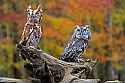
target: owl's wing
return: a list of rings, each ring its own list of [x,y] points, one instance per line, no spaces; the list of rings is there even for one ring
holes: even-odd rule
[[[24,27],[24,29],[21,36],[21,40],[26,40],[27,38],[28,30],[27,32],[27,27]]]
[[[32,31],[32,26],[31,26],[28,24],[26,24],[24,28],[23,32],[21,36],[21,40],[27,40],[28,39],[30,34]]]
[[[29,33],[27,41],[27,44],[25,45],[30,46],[37,47],[39,42],[41,39],[42,34],[40,33],[42,33],[40,28],[42,27],[36,26],[37,27],[33,28],[33,30]]]

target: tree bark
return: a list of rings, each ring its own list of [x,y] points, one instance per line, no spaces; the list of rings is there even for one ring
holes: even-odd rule
[[[76,82],[73,81],[77,81],[79,80],[80,82],[77,82],[76,83],[81,83],[82,82],[81,81],[85,82],[84,81],[86,80],[82,80],[81,79],[94,78],[93,76],[92,78],[93,69],[96,63],[96,61],[90,60],[89,59],[81,62],[79,63],[75,63],[71,62],[71,63],[63,61],[60,60],[46,53],[39,49],[32,47],[27,47],[22,44],[18,44],[17,47],[19,52],[22,57],[26,62],[27,63],[23,66],[28,70],[26,71],[30,71],[30,76],[33,78],[38,79],[42,82],[40,83],[61,83],[59,82],[64,83],[74,83]],[[98,83],[96,82],[91,82],[94,83]]]

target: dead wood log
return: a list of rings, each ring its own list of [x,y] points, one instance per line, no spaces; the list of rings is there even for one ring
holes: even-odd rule
[[[31,75],[29,75],[33,78],[40,79],[41,83],[60,83],[58,82],[65,83],[75,83],[70,81],[72,81],[80,79],[85,79],[89,78],[95,65],[96,61],[88,60],[78,63],[71,63],[63,61],[60,60],[46,53],[39,49],[32,47],[27,47],[22,44],[18,44],[17,47],[19,52],[22,57],[26,62],[25,66],[24,67],[29,71],[31,71]]]

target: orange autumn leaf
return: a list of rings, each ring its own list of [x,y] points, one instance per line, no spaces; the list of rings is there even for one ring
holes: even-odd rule
[[[103,55],[100,55],[96,56],[96,59],[101,62],[104,63],[108,61],[108,57]]]
[[[53,30],[52,28],[47,28],[47,26],[44,30],[43,36],[46,38],[51,38],[56,39],[62,41],[64,41],[64,37],[58,32]]]

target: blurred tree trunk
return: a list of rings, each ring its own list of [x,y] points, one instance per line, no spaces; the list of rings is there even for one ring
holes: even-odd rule
[[[107,61],[104,68],[105,70],[105,80],[112,80],[115,78],[114,75],[115,77],[114,72],[113,70],[114,70],[112,66],[112,61]]]

